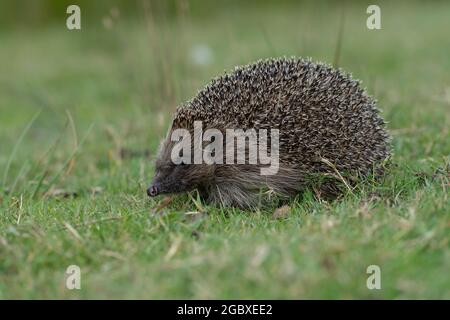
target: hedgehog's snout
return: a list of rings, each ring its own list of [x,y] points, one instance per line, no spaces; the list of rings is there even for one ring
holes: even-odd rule
[[[159,188],[157,184],[152,184],[147,190],[147,195],[150,197],[154,197],[158,195],[160,191],[159,192]]]

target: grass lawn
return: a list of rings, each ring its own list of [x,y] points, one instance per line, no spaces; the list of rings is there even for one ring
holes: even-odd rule
[[[369,92],[376,97],[393,138],[394,164],[382,183],[366,182],[337,202],[324,202],[308,191],[289,202],[290,212],[282,218],[273,218],[274,208],[262,208],[256,212],[208,206],[197,201],[196,194],[176,196],[170,202],[163,198],[149,199],[144,192],[153,174],[153,161],[158,142],[165,134],[177,104],[189,99],[215,75],[261,58],[280,56],[309,56],[318,61],[334,62],[342,9],[334,5],[322,3],[246,6],[211,5],[195,15],[181,8],[175,17],[155,13],[154,7],[142,5],[134,19],[114,10],[98,18],[82,17],[82,30],[66,30],[63,11],[61,21],[41,26],[20,26],[0,31],[0,298],[150,298],[253,298],[257,299],[348,298],[450,298],[450,202],[449,198],[450,154],[450,2],[381,2],[382,30],[367,30],[367,2],[347,2],[345,10],[339,65],[363,81]],[[65,284],[68,265],[78,265],[81,269],[81,290],[68,290]],[[381,270],[381,290],[368,290],[366,268],[377,264]]]

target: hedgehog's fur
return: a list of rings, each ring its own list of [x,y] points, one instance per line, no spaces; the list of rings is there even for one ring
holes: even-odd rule
[[[390,156],[389,136],[386,131],[383,119],[379,116],[374,101],[360,86],[360,82],[352,79],[350,75],[324,64],[296,58],[283,58],[260,61],[246,66],[236,68],[234,72],[215,79],[188,102],[178,108],[166,139],[162,142],[156,163],[156,172],[154,184],[158,186],[158,193],[170,193],[188,191],[196,188],[207,201],[233,206],[246,207],[257,205],[274,194],[291,197],[308,187],[322,195],[333,195],[341,191],[344,184],[348,187],[354,177],[370,174],[375,169],[380,169],[384,160]],[[259,165],[194,164],[182,166],[173,164],[169,155],[174,144],[169,138],[173,129],[182,128],[192,130],[194,121],[203,121],[203,131],[208,128],[227,129],[279,129],[279,172],[273,176],[260,176]]]

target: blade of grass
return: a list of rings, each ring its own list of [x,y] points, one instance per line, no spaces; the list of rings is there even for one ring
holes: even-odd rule
[[[43,161],[46,157],[51,158],[56,150],[56,146],[58,145],[61,140],[66,129],[68,124],[68,122],[66,122],[66,123],[58,136],[48,149],[39,160],[36,167],[43,162]],[[39,180],[34,192],[33,193],[33,198],[34,196],[41,186],[48,173],[48,168],[50,164],[50,161],[48,161]],[[33,180],[37,179],[37,174],[34,179]],[[34,167],[33,170],[35,169]]]
[[[276,57],[277,56],[277,52],[275,47],[270,39],[269,35],[266,29],[262,23],[261,22],[260,27],[261,31],[264,41],[272,55]]]
[[[19,138],[14,146],[11,154],[8,160],[6,168],[4,173],[3,180],[3,189],[6,189],[6,185],[9,173],[10,167],[14,158],[15,158],[17,152],[19,147],[21,144],[25,136],[28,132],[42,111],[40,109],[33,117],[24,129],[19,137]]]
[[[40,167],[44,159],[48,157],[49,156],[51,157],[56,149],[56,147],[59,143],[60,142],[67,127],[70,121],[70,117],[63,127],[58,136],[55,140],[39,159],[36,164],[27,169],[27,172],[33,172],[36,168]],[[13,184],[10,190],[11,195],[14,191],[16,187],[18,182],[26,173],[23,172],[25,167],[28,162],[25,162],[22,167]],[[49,165],[48,162],[45,169],[40,179],[38,184],[42,183],[43,179],[45,178],[46,174]],[[36,180],[37,176],[38,175],[36,175],[33,180]],[[75,143],[78,144],[78,142]]]
[[[78,147],[78,138],[75,124],[72,116],[69,110],[66,109],[66,112],[71,129],[74,141],[74,149],[77,149]],[[69,175],[72,171],[74,169],[75,163],[75,159],[72,159],[67,169],[66,174],[67,175]]]
[[[327,159],[326,158],[322,158],[321,161],[322,162],[329,166],[336,172],[337,176],[338,179],[342,181],[345,186],[352,195],[354,195],[354,193],[348,182],[346,180],[337,169],[336,166]]]
[[[72,160],[78,153],[80,149],[83,145],[95,124],[91,124],[86,133],[81,140],[77,147],[72,153],[61,168],[56,174],[43,192],[45,194],[51,187],[59,178],[65,169],[70,163]],[[42,183],[40,183],[35,190],[31,198],[35,198],[39,190],[42,185]]]
[[[345,5],[342,6],[338,32],[336,45],[333,64],[335,68],[338,68],[339,66],[340,59],[342,46],[344,29],[345,23]]]
[[[30,170],[29,163],[28,161],[25,161],[15,179],[9,191],[10,194],[13,194],[15,189],[17,185],[19,180],[23,178]],[[28,165],[28,169],[27,167]]]

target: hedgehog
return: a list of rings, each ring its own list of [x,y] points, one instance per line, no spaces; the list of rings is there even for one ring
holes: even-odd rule
[[[323,63],[315,62],[308,58],[283,58],[260,60],[245,66],[236,67],[234,71],[215,78],[192,99],[177,108],[166,137],[161,141],[155,164],[155,174],[147,193],[151,198],[163,194],[181,193],[196,190],[204,201],[218,205],[245,208],[261,206],[273,199],[288,199],[309,190],[315,195],[334,198],[353,186],[361,178],[369,175],[380,176],[391,154],[390,137],[374,99],[369,96],[359,80],[354,80],[350,74]],[[257,154],[256,164],[247,153],[237,162],[224,161],[226,151],[211,149],[216,161],[196,161],[194,146],[197,138],[197,148],[205,152],[209,143],[215,142],[216,147],[230,148],[233,155],[258,147],[268,148],[275,141],[276,151],[267,151],[267,155],[276,156],[277,168],[270,174],[262,174],[262,169],[268,167],[267,162],[263,163]],[[202,139],[194,129],[199,122],[203,131],[210,129],[224,136],[233,129],[241,132],[256,132],[256,136],[267,140],[246,139],[242,145],[228,143],[234,139]],[[173,134],[183,132],[174,140]],[[268,132],[277,132],[275,138]]]

